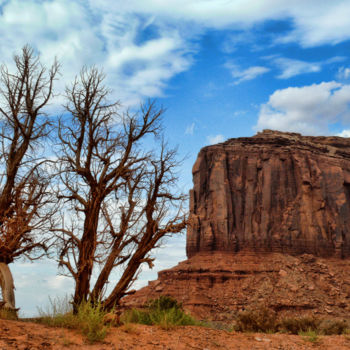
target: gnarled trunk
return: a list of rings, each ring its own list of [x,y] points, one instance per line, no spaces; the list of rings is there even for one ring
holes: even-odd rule
[[[10,309],[15,310],[15,300],[14,289],[15,289],[11,271],[10,270],[7,264],[4,263],[0,263],[0,284],[4,306],[6,308]]]

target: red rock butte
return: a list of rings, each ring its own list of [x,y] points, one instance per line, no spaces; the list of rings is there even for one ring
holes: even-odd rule
[[[294,255],[306,253],[322,256],[348,257],[350,253],[350,140],[339,137],[314,137],[268,130],[263,131],[252,137],[231,139],[223,143],[202,148],[193,169],[194,188],[190,192],[190,223],[187,234],[187,254],[189,258],[199,252],[212,251],[222,251],[237,252],[244,250],[288,253]]]
[[[206,147],[201,150],[193,169],[194,186],[190,193],[190,211],[187,235],[187,260],[170,269],[158,272],[158,280],[149,282],[148,286],[123,299],[122,304],[127,307],[140,307],[149,299],[165,295],[174,297],[183,304],[185,308],[198,318],[219,321],[232,322],[237,312],[262,305],[271,308],[281,315],[302,314],[324,317],[348,317],[350,310],[350,221],[350,139],[338,137],[314,137],[268,130],[263,131],[252,137],[231,139],[223,143]]]

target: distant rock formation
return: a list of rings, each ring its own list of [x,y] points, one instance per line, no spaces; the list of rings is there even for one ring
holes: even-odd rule
[[[187,234],[187,260],[170,269],[159,272],[158,279],[122,301],[125,307],[142,306],[148,299],[166,295],[173,296],[198,318],[211,320],[232,322],[237,312],[251,308],[266,306],[283,315],[311,315],[325,317],[347,317],[350,312],[350,259],[345,259],[350,256],[350,139],[335,137],[308,137],[298,134],[265,130],[253,137],[232,139],[220,144],[206,147],[201,150],[193,169],[194,187],[190,194],[190,223]]]
[[[199,252],[212,251],[222,251],[237,252],[243,250],[289,253],[293,255],[307,253],[319,256],[335,256],[344,258],[350,256],[350,140],[339,137],[313,137],[292,133],[265,130],[253,137],[232,139],[220,144],[206,147],[201,150],[193,169],[194,186],[190,193],[190,223],[187,235],[187,254],[189,258]]]

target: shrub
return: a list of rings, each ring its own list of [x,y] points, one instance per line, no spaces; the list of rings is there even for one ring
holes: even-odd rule
[[[122,315],[121,320],[124,324],[131,322],[132,323],[138,323],[148,325],[160,325],[163,329],[168,329],[175,326],[184,325],[195,325],[199,323],[189,315],[185,313],[181,305],[174,299],[170,297],[166,296],[161,296],[160,298],[150,301],[146,303],[146,308],[142,310],[133,309],[126,312]]]
[[[321,333],[325,335],[337,335],[344,334],[350,326],[346,320],[323,320],[319,326],[320,332]]]
[[[236,321],[235,330],[243,332],[265,332],[265,333],[281,331],[282,332],[287,332],[293,334],[298,334],[309,338],[313,338],[313,333],[327,335],[336,335],[345,334],[349,328],[349,323],[345,320],[331,320],[319,319],[311,316],[297,317],[294,318],[290,317],[277,320],[275,312],[265,307],[261,307],[254,310],[245,311],[238,314]],[[309,339],[307,340],[314,341]]]
[[[148,325],[152,325],[152,322],[150,316],[149,310],[144,310],[132,309],[123,313],[121,317],[121,322],[124,324],[132,323],[136,323]]]
[[[243,332],[273,332],[277,331],[277,321],[275,312],[265,307],[261,307],[254,310],[244,311],[239,313],[236,320],[235,330]]]
[[[187,314],[181,309],[174,307],[172,308],[163,310],[159,309],[152,310],[150,313],[150,317],[152,324],[160,325],[163,329],[168,329],[175,326],[184,325],[195,325],[196,321],[189,315]]]
[[[90,302],[82,302],[78,307],[78,312],[76,316],[78,322],[79,328],[86,337],[89,342],[92,343],[103,340],[107,333],[108,327],[104,323],[104,317],[106,314],[101,305],[93,306]]]
[[[176,299],[169,296],[165,296],[163,295],[158,298],[149,300],[146,304],[146,307],[149,309],[156,310],[154,309],[161,310],[168,310],[173,308],[182,310],[182,304],[177,301]]]
[[[304,316],[306,317],[296,318],[285,318],[280,321],[279,325],[279,329],[293,334],[299,334],[300,332],[315,331],[317,332],[319,328],[321,321],[313,317]]]
[[[104,339],[107,333],[108,327],[104,325],[104,317],[106,314],[101,305],[94,306],[88,302],[84,302],[78,306],[78,310],[76,315],[73,315],[72,306],[67,297],[63,299],[58,298],[54,299],[49,298],[50,304],[46,311],[38,309],[40,317],[37,320],[37,322],[56,327],[62,327],[80,330],[90,343],[101,341]]]

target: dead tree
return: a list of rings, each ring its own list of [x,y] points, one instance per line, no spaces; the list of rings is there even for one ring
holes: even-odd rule
[[[61,144],[59,169],[61,188],[59,196],[66,204],[66,217],[61,228],[55,230],[59,249],[59,264],[75,280],[74,304],[76,308],[82,301],[101,302],[109,310],[125,295],[137,276],[140,266],[145,263],[153,267],[151,252],[158,245],[163,237],[180,232],[185,228],[186,222],[182,209],[183,195],[175,195],[177,177],[174,171],[178,165],[175,150],[168,150],[163,141],[158,152],[145,152],[143,141],[149,136],[159,136],[161,132],[161,117],[164,110],[156,108],[154,102],[143,105],[136,114],[118,113],[119,103],[107,103],[109,92],[103,85],[104,76],[95,68],[83,70],[72,86],[66,90],[67,103],[66,107],[67,115],[63,117],[59,127],[59,139]],[[106,295],[106,289],[112,273],[121,266],[121,276]],[[93,272],[98,272],[93,279]]]
[[[46,138],[50,130],[50,122],[43,111],[51,99],[53,91],[53,84],[58,72],[59,65],[55,61],[48,71],[42,66],[38,58],[30,47],[26,46],[22,50],[21,55],[14,55],[15,70],[11,73],[6,65],[0,66],[0,145],[1,149],[0,160],[0,262],[2,266],[2,281],[1,286],[4,302],[14,307],[13,284],[9,285],[5,282],[13,280],[8,265],[18,258],[23,256],[33,259],[40,257],[39,251],[46,248],[46,238],[42,235],[42,231],[47,225],[48,221],[51,217],[50,208],[51,197],[48,188],[49,179],[45,170],[45,160],[39,157],[41,144]],[[12,300],[7,300],[10,294]]]

